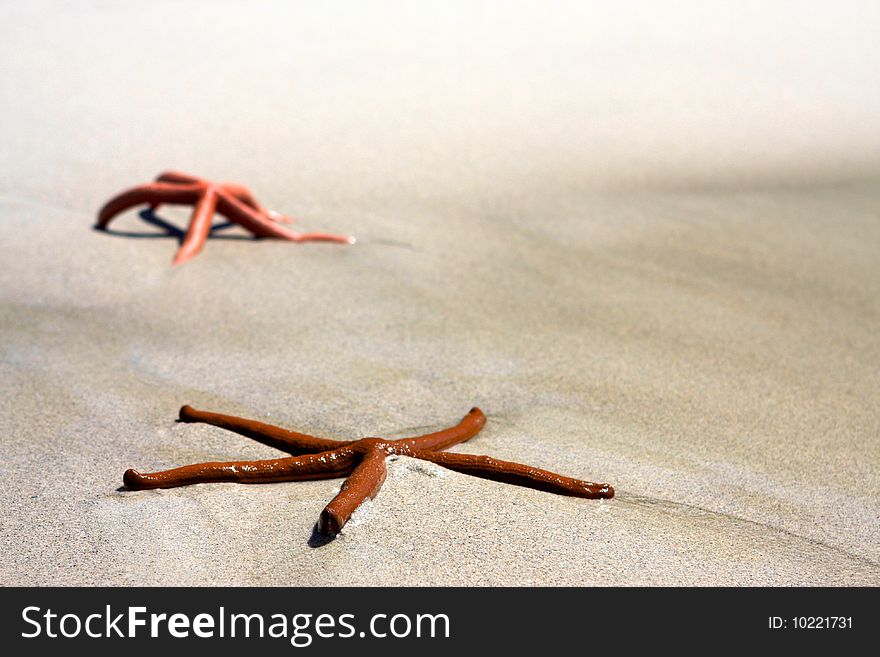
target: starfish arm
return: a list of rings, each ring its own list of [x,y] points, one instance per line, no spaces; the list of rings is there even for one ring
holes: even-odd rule
[[[294,223],[296,219],[267,208],[259,203],[247,187],[239,184],[226,182],[220,185],[224,190],[247,206],[253,209],[266,218],[274,222],[285,223]]]
[[[177,184],[192,185],[205,185],[206,181],[195,176],[177,171],[169,170],[161,173],[156,177],[155,182],[160,183],[160,182]],[[150,209],[155,212],[162,204],[158,202],[150,203]]]
[[[343,448],[322,453],[277,459],[231,462],[211,462],[185,466],[160,472],[143,474],[133,469],[126,470],[123,477],[124,486],[131,490],[138,490],[176,487],[200,483],[229,482],[250,484],[321,479],[344,476],[351,472],[356,456],[353,450]]]
[[[238,223],[258,237],[268,237],[298,242],[319,240],[346,243],[353,243],[352,237],[319,233],[309,233],[303,234],[292,231],[265,217],[229,193],[222,191],[219,195],[218,211],[231,221]]]
[[[468,440],[477,434],[486,423],[486,417],[479,408],[474,407],[469,412],[456,426],[440,431],[420,436],[396,440],[395,444],[408,447],[413,450],[441,450]]]
[[[271,220],[283,223],[292,223],[296,220],[266,208],[259,203],[247,187],[236,183],[223,183],[219,186],[245,204]],[[177,171],[169,170],[162,173],[156,177],[156,182],[162,182],[184,184],[207,184],[207,181],[192,175]],[[160,207],[158,203],[151,206],[154,210]]]
[[[229,193],[243,203],[255,210],[259,213],[273,220],[285,223],[290,223],[294,220],[264,207],[259,203],[247,187],[236,183],[226,182],[219,185],[225,191]],[[193,183],[206,184],[206,181],[195,176],[177,171],[170,170],[162,173],[156,178],[156,182],[183,183],[181,184]]]
[[[268,217],[269,211],[259,203],[247,187],[234,183],[222,183],[221,186],[224,190],[244,204],[261,214]]]
[[[256,211],[265,217],[272,219],[272,212],[259,203],[247,187],[236,183],[224,182],[219,185],[223,190],[238,200],[242,203]]]
[[[319,532],[326,535],[336,535],[348,521],[352,514],[366,499],[375,497],[385,480],[386,476],[386,470],[385,459],[388,453],[383,450],[378,449],[366,453],[362,459],[342,485],[340,491],[321,513],[317,527]]]
[[[212,219],[216,209],[217,201],[217,190],[209,186],[203,193],[193,211],[187,232],[173,260],[174,265],[182,264],[198,254],[202,249],[207,239],[211,229]]]
[[[142,204],[156,204],[160,203],[187,204],[197,202],[201,188],[197,185],[185,186],[166,183],[154,183],[133,188],[118,195],[106,203],[99,212],[97,226],[104,229],[115,216],[132,207]]]
[[[425,451],[415,453],[414,456],[461,473],[492,480],[536,489],[557,494],[593,499],[614,497],[614,489],[607,483],[598,484],[571,478],[522,464],[503,461],[487,456],[482,456]]]
[[[177,171],[169,170],[161,173],[155,178],[156,182],[162,182],[186,184],[190,184],[197,183],[202,184],[207,181],[192,175]]]
[[[284,429],[273,425],[229,415],[198,410],[185,404],[179,411],[179,420],[188,423],[205,423],[235,432],[262,443],[294,455],[311,454],[328,451],[349,445],[352,441],[340,441],[317,437]]]
[[[231,192],[223,191],[220,195],[220,200],[217,210],[231,221],[239,224],[258,237],[282,239],[292,241],[301,241],[299,234],[280,226],[234,196]]]

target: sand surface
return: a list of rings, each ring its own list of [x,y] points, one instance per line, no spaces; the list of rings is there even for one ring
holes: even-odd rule
[[[268,5],[251,12],[242,3],[126,4],[4,3],[0,9],[0,504],[0,584],[280,584],[289,585],[880,584],[880,89],[877,84],[880,14],[875,3],[679,4],[662,12],[649,4],[395,4]],[[408,458],[397,458],[378,497],[360,510],[337,540],[317,548],[309,544],[318,513],[342,483],[337,480],[250,486],[222,484],[143,492],[118,491],[126,467],[152,471],[200,461],[272,457],[275,451],[214,427],[174,423],[183,403],[333,437],[404,436],[452,424],[476,404],[489,415],[485,430],[455,451],[493,455],[616,486],[611,502],[572,499],[468,477]],[[90,229],[105,199],[168,168],[247,183],[267,205],[300,217],[303,228],[355,234],[355,246],[254,241],[238,228],[218,229],[201,255],[183,267],[169,267],[178,241],[133,211],[118,218],[112,235]],[[187,208],[162,208],[160,219],[185,226]]]

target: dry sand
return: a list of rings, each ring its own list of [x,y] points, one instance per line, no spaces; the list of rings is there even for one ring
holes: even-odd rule
[[[880,584],[880,166],[878,9],[873,3],[755,6],[676,5],[661,15],[648,4],[613,9],[591,5],[397,5],[268,6],[253,13],[236,4],[77,7],[6,3],[0,13],[0,444],[2,452],[0,584],[506,584]],[[615,485],[618,495],[608,503],[565,498],[460,475],[404,457],[393,462],[381,493],[328,546],[309,547],[312,527],[339,480],[252,486],[222,484],[133,493],[117,490],[126,467],[150,471],[198,461],[269,457],[273,450],[215,428],[173,422],[183,402],[334,437],[400,436],[453,423],[474,404],[487,411],[488,426],[457,451],[492,455]],[[97,208],[110,196],[169,167],[246,183],[270,206],[301,216],[304,228],[356,234],[355,247],[248,240],[239,229],[220,230],[194,262],[170,268],[176,242],[132,211],[118,220],[114,236],[90,230]],[[188,210],[168,207],[159,216],[182,224]]]

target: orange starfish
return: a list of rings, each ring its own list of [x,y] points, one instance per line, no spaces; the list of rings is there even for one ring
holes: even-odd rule
[[[216,183],[183,173],[168,171],[159,175],[154,183],[139,186],[125,191],[108,201],[99,212],[97,227],[103,230],[116,215],[134,206],[146,203],[154,210],[162,204],[191,204],[195,206],[187,231],[173,261],[174,265],[182,264],[200,252],[206,241],[211,230],[211,221],[215,212],[240,225],[258,237],[274,238],[297,242],[310,241],[327,241],[351,244],[355,241],[353,237],[323,233],[298,233],[278,224],[291,223],[293,219],[261,206],[246,187],[233,183]]]
[[[425,435],[394,440],[371,438],[340,441],[317,437],[238,417],[197,410],[185,405],[180,410],[180,421],[206,423],[238,433],[293,455],[289,457],[254,461],[201,463],[149,474],[130,469],[123,476],[125,487],[132,490],[178,487],[191,484],[214,482],[266,483],[347,477],[340,491],[321,513],[317,528],[320,533],[335,537],[361,503],[377,494],[386,476],[385,458],[390,455],[403,455],[428,461],[449,469],[470,475],[558,494],[592,499],[613,497],[614,489],[607,483],[598,484],[567,477],[530,466],[498,460],[488,456],[450,453],[439,451],[470,439],[478,433],[487,420],[480,408],[474,408],[454,427]]]

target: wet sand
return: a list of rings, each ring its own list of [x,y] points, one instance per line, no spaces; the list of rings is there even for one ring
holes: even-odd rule
[[[569,585],[599,584],[880,585],[880,174],[877,90],[868,85],[879,51],[869,36],[879,12],[867,5],[857,17],[821,5],[801,17],[771,16],[758,28],[746,9],[716,25],[696,6],[625,32],[626,14],[602,14],[603,30],[588,11],[569,7],[567,18],[524,3],[508,10],[430,7],[417,14],[402,7],[247,12],[233,5],[212,9],[210,26],[200,29],[198,7],[170,22],[171,6],[83,10],[40,5],[3,9],[0,180],[0,449],[2,454],[0,584]],[[606,502],[567,498],[464,476],[403,457],[389,464],[389,480],[331,544],[310,546],[315,521],[340,480],[249,486],[221,484],[134,493],[119,490],[124,469],[157,470],[195,462],[273,457],[275,451],[214,427],[174,423],[183,403],[331,437],[401,436],[451,425],[476,404],[489,416],[485,430],[455,451],[490,455],[614,485],[618,496]],[[170,267],[178,241],[136,210],[123,215],[106,234],[91,229],[97,209],[111,195],[169,168],[246,183],[270,207],[299,216],[302,228],[355,234],[355,246],[252,241],[239,228],[220,228],[192,263]],[[163,207],[157,217],[182,227],[189,210]],[[676,37],[682,21],[691,26],[691,39]]]

